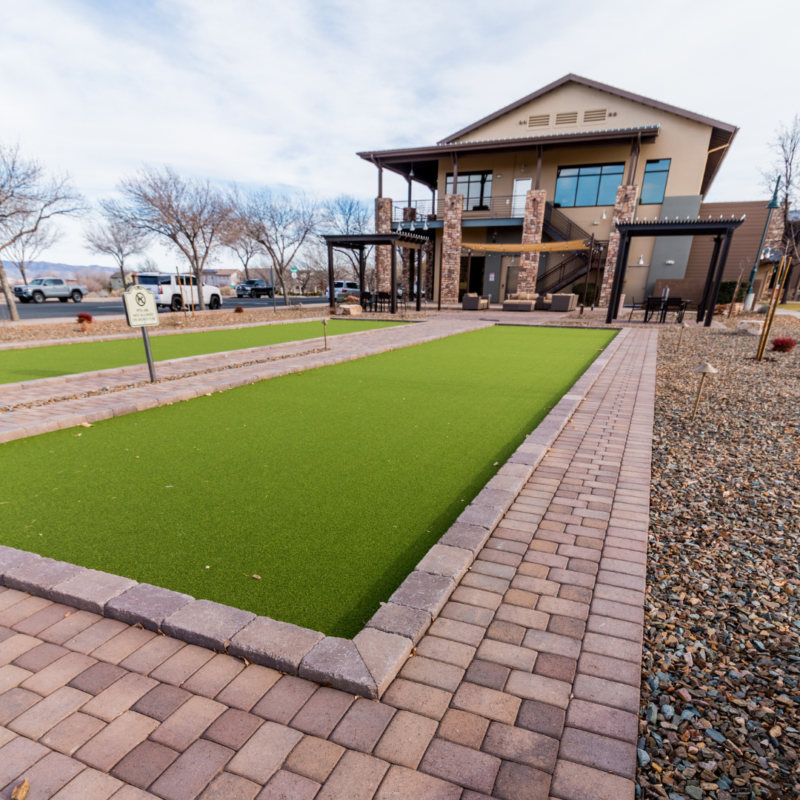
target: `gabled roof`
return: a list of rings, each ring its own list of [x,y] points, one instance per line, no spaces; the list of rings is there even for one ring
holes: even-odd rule
[[[649,98],[570,73],[546,86],[456,132],[450,136],[440,140],[439,144],[448,144],[486,124],[523,105],[559,87],[571,82],[609,93],[635,102],[675,114],[710,126],[720,131],[728,134],[727,139],[731,140],[739,128],[732,125]]]

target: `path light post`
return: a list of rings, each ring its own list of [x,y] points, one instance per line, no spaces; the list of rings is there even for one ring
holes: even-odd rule
[[[749,277],[750,285],[747,292],[744,303],[743,311],[747,312],[751,310],[753,306],[755,298],[754,293],[754,284],[765,241],[772,215],[774,209],[779,207],[778,194],[781,178],[779,177],[776,182],[774,193],[772,199],[767,207],[768,211],[767,217],[760,245],[755,258],[755,262]]]
[[[697,412],[705,380],[708,374],[717,374],[719,371],[708,362],[705,362],[693,370],[693,372],[702,374],[693,411],[692,420],[690,421],[694,422]]]
[[[324,335],[324,348],[326,352],[328,350],[327,345],[327,329],[328,319],[324,319],[322,320]]]

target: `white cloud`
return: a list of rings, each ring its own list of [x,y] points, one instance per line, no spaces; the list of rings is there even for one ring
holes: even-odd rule
[[[55,169],[71,171],[79,187],[92,199],[110,194],[119,178],[144,163],[171,164],[179,170],[219,181],[301,188],[323,197],[345,191],[371,199],[376,189],[375,169],[355,156],[357,150],[429,143],[571,71],[739,125],[742,129],[713,188],[712,200],[762,197],[758,168],[770,159],[766,144],[777,124],[800,111],[787,82],[794,71],[791,48],[777,46],[772,27],[765,29],[771,40],[762,44],[763,10],[748,0],[679,0],[658,4],[569,0],[556,4],[535,0],[467,4],[455,1],[379,3],[358,0],[263,2],[196,0],[104,1],[28,0],[4,6],[0,35],[0,91],[4,135]],[[46,257],[72,264],[90,260],[80,243],[79,225],[69,224],[69,237]],[[793,29],[800,18],[795,0],[772,0],[768,18]],[[389,177],[386,193],[405,196],[405,184]]]

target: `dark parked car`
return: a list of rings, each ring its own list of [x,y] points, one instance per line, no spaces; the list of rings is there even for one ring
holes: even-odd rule
[[[274,292],[274,287],[267,284],[265,280],[259,279],[249,279],[236,286],[236,293],[237,297],[250,297],[255,298],[265,296],[272,298]]]

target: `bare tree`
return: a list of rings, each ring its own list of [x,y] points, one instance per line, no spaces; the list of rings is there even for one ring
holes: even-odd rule
[[[96,254],[107,255],[114,259],[119,270],[124,290],[127,286],[125,270],[125,262],[129,257],[142,253],[149,243],[151,236],[149,232],[138,229],[118,218],[116,207],[111,201],[101,201],[100,205],[102,220],[92,224],[84,233],[84,243],[89,251]]]
[[[107,204],[114,218],[136,230],[155,237],[178,250],[187,260],[197,282],[199,309],[204,310],[202,274],[206,264],[211,262],[219,248],[223,245],[234,218],[232,205],[222,192],[207,181],[185,178],[170,167],[158,168],[147,166],[132,176],[122,180],[118,186],[123,198],[122,202]]]
[[[787,302],[789,288],[798,260],[798,244],[790,217],[792,205],[797,202],[800,185],[800,116],[795,115],[789,124],[780,124],[769,146],[776,157],[771,168],[763,173],[764,180],[771,190],[779,178],[781,182],[780,195],[780,209],[782,226],[781,249],[786,256],[792,257],[792,263],[786,279],[782,302]]]
[[[42,253],[59,241],[62,237],[62,232],[51,225],[44,225],[18,238],[5,249],[21,273],[23,281],[27,286],[28,280],[27,271],[30,264],[38,260]]]
[[[234,253],[242,265],[246,280],[250,280],[250,265],[257,257],[263,253],[263,249],[260,244],[248,236],[246,228],[242,223],[243,216],[240,204],[240,197],[238,191],[233,191],[231,200],[236,209],[234,220],[225,237],[224,245]]]
[[[374,211],[369,204],[350,195],[342,194],[326,203],[322,217],[322,227],[326,233],[348,235],[370,233],[374,231]],[[360,281],[359,255],[356,251],[346,250],[341,254],[352,270],[356,281]],[[368,271],[371,267],[373,256],[373,247],[365,248],[365,259]],[[366,288],[361,286],[362,292]]]
[[[69,176],[48,175],[40,163],[21,154],[18,145],[0,145],[0,283],[8,305],[10,319],[17,321],[19,317],[10,284],[2,262],[2,255],[21,239],[35,233],[50,220],[59,216],[84,213],[86,206],[83,198],[73,187]]]
[[[292,197],[284,195],[273,195],[267,188],[244,197],[239,204],[238,221],[250,239],[259,245],[268,257],[281,286],[285,301],[288,306],[288,273],[291,265],[298,253],[312,238],[318,229],[320,213],[318,205],[314,200],[302,194]]]

